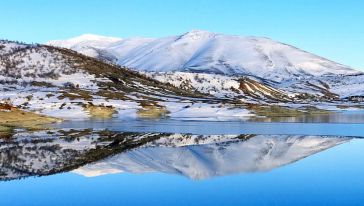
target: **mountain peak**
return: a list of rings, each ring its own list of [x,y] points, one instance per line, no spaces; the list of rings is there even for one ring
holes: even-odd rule
[[[180,36],[180,38],[190,38],[195,39],[207,37],[212,37],[216,35],[217,34],[208,31],[200,30],[192,30],[190,31],[185,33]]]

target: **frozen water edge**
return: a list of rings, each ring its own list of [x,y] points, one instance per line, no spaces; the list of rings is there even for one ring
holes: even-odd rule
[[[364,124],[356,123],[304,123],[292,122],[288,123],[278,122],[254,122],[232,121],[209,121],[183,120],[173,120],[169,119],[157,120],[128,120],[113,119],[109,120],[99,120],[77,121],[67,121],[52,125],[57,128],[83,128],[106,129],[113,131],[142,132],[184,133],[193,134],[204,134],[208,135],[221,134],[274,134],[281,135],[285,134],[302,135],[332,135],[341,136],[364,137]]]

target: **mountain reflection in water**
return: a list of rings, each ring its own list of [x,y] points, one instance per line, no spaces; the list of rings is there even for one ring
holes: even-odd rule
[[[12,135],[0,138],[0,180],[10,180],[34,176],[52,175],[57,173],[70,171],[88,177],[121,172],[139,173],[150,172],[159,172],[182,175],[194,179],[201,179],[237,173],[267,171],[293,162],[343,143],[350,141],[354,137],[326,136],[278,135],[200,135],[165,133],[149,133],[117,132],[105,130],[96,130],[86,129],[70,130],[58,130],[31,132],[18,132]]]

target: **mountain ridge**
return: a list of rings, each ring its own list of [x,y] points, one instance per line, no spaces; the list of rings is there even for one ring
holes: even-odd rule
[[[294,78],[299,79],[303,77],[309,78],[313,76],[334,75],[346,75],[362,73],[349,67],[299,49],[293,46],[275,41],[265,37],[227,35],[197,30],[193,30],[180,35],[152,39],[148,39],[139,44],[137,40],[133,43],[135,47],[121,53],[114,52],[115,59],[114,63],[143,71],[164,72],[177,71],[220,74],[227,75],[250,75],[276,81],[282,81]],[[61,47],[65,46],[64,41],[48,42],[48,44]],[[113,51],[113,49],[105,46],[102,50],[107,53]],[[81,53],[85,50],[75,48],[77,49],[73,49]],[[119,43],[115,42],[114,47]]]

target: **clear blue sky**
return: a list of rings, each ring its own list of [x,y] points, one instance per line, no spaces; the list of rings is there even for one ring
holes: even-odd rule
[[[2,0],[0,7],[0,38],[19,40],[27,42],[43,42],[53,39],[62,39],[86,33],[124,37],[138,36],[159,37],[183,33],[192,29],[197,29],[230,34],[265,36],[286,43],[353,67],[364,69],[364,1],[360,0],[234,0],[217,1],[211,0],[176,0],[172,1],[162,0],[101,0],[97,1],[89,0],[85,1],[67,0],[58,1],[48,0]]]

